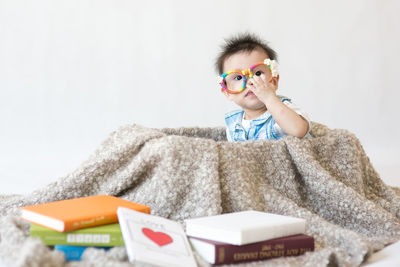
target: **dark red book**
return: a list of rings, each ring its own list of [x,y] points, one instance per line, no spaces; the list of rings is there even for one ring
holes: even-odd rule
[[[314,237],[302,234],[289,236],[243,245],[234,245],[215,241],[188,236],[190,242],[195,249],[205,260],[214,265],[238,263],[268,259],[286,256],[296,256],[304,254],[305,252],[314,250]]]

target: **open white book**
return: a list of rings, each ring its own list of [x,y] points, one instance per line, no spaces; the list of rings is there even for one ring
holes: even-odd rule
[[[128,256],[131,263],[144,263],[159,266],[172,266],[193,267],[197,266],[189,243],[182,227],[179,223],[168,219],[140,212],[125,208],[119,207],[117,213]]]
[[[189,219],[185,220],[186,224],[186,233],[190,236],[237,245],[243,245],[281,237],[305,233],[306,223],[304,219],[251,210],[246,211],[230,213],[212,216]]]

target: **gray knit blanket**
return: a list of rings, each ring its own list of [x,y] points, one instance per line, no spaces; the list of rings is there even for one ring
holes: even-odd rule
[[[297,257],[287,257],[250,263],[245,266],[359,266],[372,253],[400,239],[400,189],[385,184],[374,169],[356,136],[346,130],[330,129],[320,124],[312,123],[311,138],[286,137],[277,141],[252,141],[240,143],[227,142],[224,127],[157,129],[136,125],[124,126],[111,133],[92,155],[73,172],[40,189],[25,195],[0,195],[0,258],[11,266],[132,266],[123,247],[117,247],[107,251],[92,248],[85,251],[81,262],[65,262],[62,254],[29,237],[29,224],[18,218],[20,206],[99,194],[108,194],[150,206],[153,214],[181,222],[184,227],[184,219],[252,209],[267,212],[304,218],[307,222],[307,234],[315,238],[316,250]],[[208,265],[202,258],[195,254],[200,267]]]

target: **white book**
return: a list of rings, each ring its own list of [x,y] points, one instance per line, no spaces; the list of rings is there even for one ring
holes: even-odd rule
[[[244,211],[204,217],[189,219],[185,220],[186,224],[186,234],[190,236],[237,245],[241,245],[253,243],[271,239],[298,234],[304,234],[306,229],[306,222],[304,219],[256,211]]]
[[[197,265],[195,260],[189,243],[182,227],[179,223],[165,218],[144,213],[121,207],[119,207],[117,211],[118,218],[129,260],[132,263],[143,263],[158,266],[196,267]]]

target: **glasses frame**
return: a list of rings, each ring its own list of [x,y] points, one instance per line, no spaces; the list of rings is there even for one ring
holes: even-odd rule
[[[222,79],[220,83],[219,83],[221,87],[221,91],[225,91],[231,94],[238,94],[242,92],[245,89],[247,81],[247,77],[245,76],[249,76],[250,79],[254,76],[253,69],[258,66],[262,65],[266,65],[270,70],[271,72],[271,66],[263,62],[258,62],[250,67],[250,68],[242,70],[232,70],[222,74],[220,76]],[[242,86],[240,90],[236,91],[232,91],[227,88],[225,80],[226,76],[233,73],[237,73],[240,74],[243,78]],[[271,82],[273,78],[272,74],[269,82]]]

